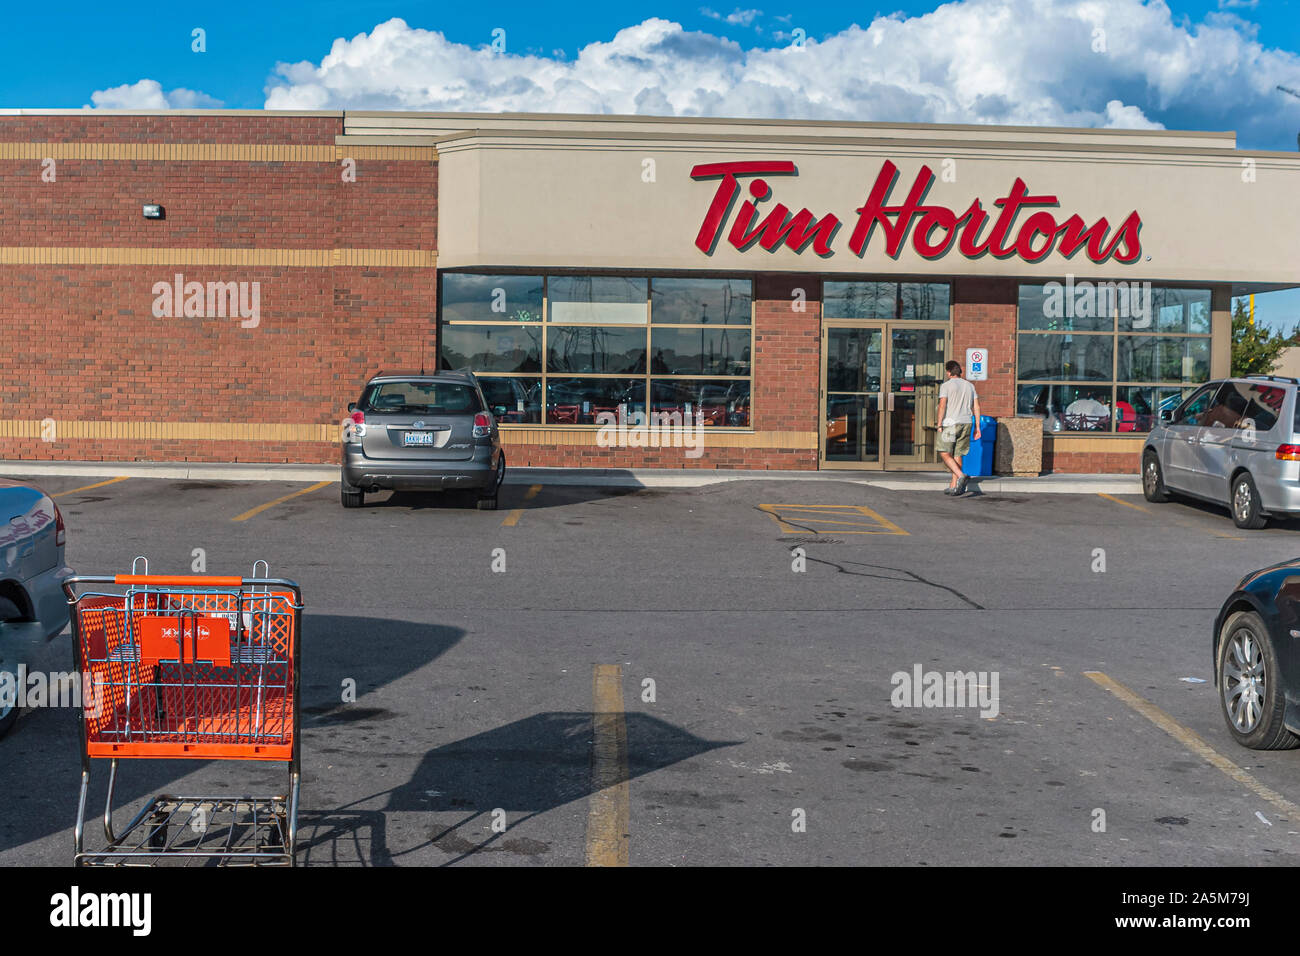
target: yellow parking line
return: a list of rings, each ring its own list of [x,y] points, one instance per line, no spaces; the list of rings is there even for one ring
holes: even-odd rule
[[[233,518],[232,521],[244,521],[270,508],[296,497],[313,492],[333,483],[333,480],[325,480],[260,505]]]
[[[518,508],[511,511],[502,523],[502,527],[512,527],[517,524],[526,509],[522,508]],[[530,487],[523,500],[528,501],[534,498],[542,489],[542,485],[538,484]]]
[[[119,476],[107,480],[66,491],[50,496],[54,498],[70,495],[127,480],[131,476]]]
[[[1153,513],[1149,509],[1123,500],[1107,493],[1099,493],[1099,497],[1109,500],[1116,503],[1149,514]]]
[[[1098,493],[1098,496],[1122,505],[1140,511],[1145,514],[1154,514],[1153,510],[1126,501],[1106,493]],[[1208,530],[1171,515],[1171,519],[1176,523],[1188,528],[1199,531]],[[1210,531],[1214,536],[1233,540],[1245,540],[1241,537],[1217,531]]]
[[[784,534],[800,534],[817,533],[817,528],[801,528],[790,523],[776,509],[780,509],[792,518],[797,517],[790,512],[807,512],[806,519],[817,525],[869,526],[869,522],[861,520],[849,521],[837,521],[830,517],[847,518],[869,518],[876,525],[869,530],[850,531],[839,528],[833,529],[837,534],[887,534],[911,536],[904,530],[865,505],[791,504],[759,504],[757,508],[773,517]]]
[[[1185,747],[1200,756],[1233,780],[1273,805],[1293,822],[1300,822],[1300,807],[1265,785],[1227,758],[1218,753],[1193,731],[1181,725],[1165,712],[1104,673],[1089,671],[1083,674],[1108,691],[1175,739]]]
[[[626,730],[622,689],[622,671],[620,665],[596,665],[593,674],[593,726],[592,785],[586,841],[586,862],[588,866],[627,866],[629,861],[629,793]]]

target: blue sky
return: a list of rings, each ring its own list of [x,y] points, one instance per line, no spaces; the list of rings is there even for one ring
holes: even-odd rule
[[[1242,148],[1294,151],[1300,126],[1300,100],[1276,91],[1278,83],[1300,89],[1300,0],[958,0],[944,5],[903,2],[877,8],[843,2],[642,3],[437,3],[355,0],[200,3],[174,6],[69,2],[56,8],[28,3],[9,7],[0,44],[6,68],[0,80],[0,108],[163,107],[459,109],[599,112],[1236,130]],[[1300,315],[1300,294],[1283,293],[1256,300],[1261,322],[1291,325]],[[790,55],[800,30],[814,56]],[[206,51],[192,51],[194,28],[205,30]],[[492,51],[493,30],[504,30],[504,49]]]
[[[171,105],[222,105],[230,109],[268,106],[268,86],[289,87],[278,105],[301,105],[315,96],[323,106],[400,104],[437,108],[455,105],[437,91],[461,60],[491,43],[493,29],[505,29],[506,51],[517,66],[574,63],[582,50],[650,21],[665,20],[681,28],[666,45],[653,30],[624,44],[625,63],[643,57],[690,79],[714,66],[723,94],[703,102],[636,75],[636,84],[664,87],[666,98],[607,95],[590,104],[610,112],[624,105],[647,112],[790,111],[836,118],[1001,121],[1064,121],[1072,125],[1114,125],[1133,120],[1172,128],[1237,129],[1242,147],[1295,150],[1300,123],[1300,100],[1274,90],[1278,82],[1300,89],[1300,0],[974,0],[944,4],[899,3],[877,8],[842,2],[773,5],[767,0],[731,4],[670,2],[588,3],[557,7],[540,3],[459,4],[356,0],[203,3],[173,6],[90,3],[71,0],[52,15],[48,5],[11,5],[0,41],[6,67],[0,86],[0,107],[82,107],[96,94],[152,80],[165,98],[177,88],[202,94],[201,99],[169,99]],[[285,79],[277,64],[320,65],[336,38],[352,39],[396,18],[417,41],[412,51],[444,66],[416,79],[427,96],[368,75],[375,62],[356,64],[355,75],[330,77],[318,90]],[[762,63],[755,54],[786,47],[796,26],[836,58],[816,76],[795,77],[796,95],[777,97],[736,93]],[[566,98],[541,90],[534,97],[459,97],[466,108],[564,103]],[[1090,17],[1108,30],[1109,52],[1102,56],[1079,58],[1093,38],[1078,17]],[[891,18],[884,45],[854,45],[852,27],[866,28],[883,16]],[[587,71],[580,80],[620,87],[630,82],[626,70]],[[983,66],[952,67],[951,52],[964,45]],[[206,30],[206,53],[191,52],[191,30]],[[1011,80],[986,74],[998,62],[1017,73]],[[418,46],[424,32],[441,34],[447,43]],[[101,97],[98,105],[126,105],[128,96]],[[376,58],[393,55],[391,47],[369,51]]]

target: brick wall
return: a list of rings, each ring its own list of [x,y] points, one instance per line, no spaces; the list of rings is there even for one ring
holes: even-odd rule
[[[975,383],[983,414],[995,417],[1010,416],[1015,412],[1017,285],[1013,279],[956,279],[953,294],[953,358],[964,365],[966,349],[979,347],[988,349],[990,358],[988,380]]]
[[[326,161],[147,160],[57,158],[55,182],[43,182],[39,158],[0,160],[0,247],[67,247],[129,251],[133,265],[0,263],[0,329],[7,347],[0,351],[0,400],[5,421],[168,423],[332,424],[339,421],[367,375],[382,367],[418,365],[420,350],[434,356],[436,284],[434,268],[334,265],[333,250],[436,250],[437,172],[436,162],[358,158],[355,182],[345,182],[332,147],[343,126],[339,117],[74,116],[0,117],[0,143],[109,144],[242,144],[329,147]],[[194,437],[164,439],[58,436],[50,443],[0,425],[0,457],[96,460],[336,461],[337,445],[313,441],[216,441]],[[239,317],[154,317],[155,282],[172,283],[179,272],[186,282],[257,282],[261,296],[258,327],[242,329]],[[281,249],[314,255],[313,265],[251,265],[146,264],[150,254],[130,251],[158,249],[160,260],[182,250],[252,250],[253,257]],[[147,201],[164,205],[165,220],[144,220],[140,206]]]

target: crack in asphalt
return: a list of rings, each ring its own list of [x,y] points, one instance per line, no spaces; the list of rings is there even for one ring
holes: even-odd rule
[[[973,600],[955,588],[929,580],[908,569],[854,562],[847,562],[843,564],[807,556],[808,561],[829,566],[844,574],[884,580],[900,581],[899,578],[848,569],[845,565],[854,565],[859,567],[890,571],[908,576],[914,581],[952,594],[974,609],[985,610],[984,606]]]

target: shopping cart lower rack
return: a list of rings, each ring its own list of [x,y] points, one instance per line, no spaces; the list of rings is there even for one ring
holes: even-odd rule
[[[129,575],[71,577],[63,584],[71,606],[77,669],[82,676],[82,777],[75,833],[76,865],[144,865],[173,862],[231,865],[294,865],[300,780],[299,703],[301,592],[296,582],[271,578],[265,561],[255,563],[252,577],[150,575],[145,559],[137,558]],[[126,758],[285,761],[289,770],[287,791],[275,796],[157,796],[118,834],[113,827],[113,799],[119,760]],[[83,840],[92,759],[109,759],[110,768],[103,824],[107,845],[87,852]]]

